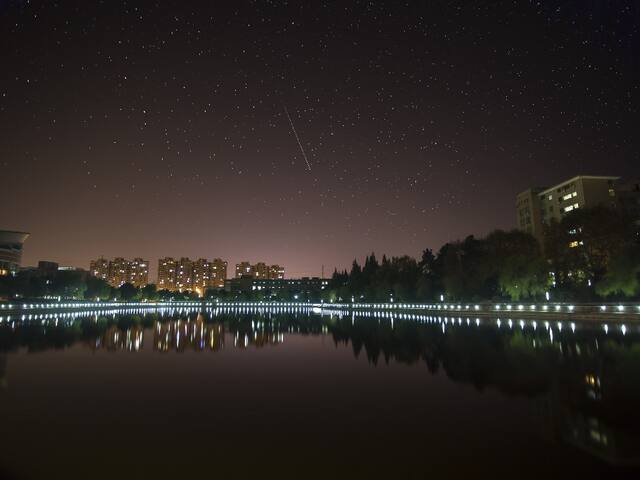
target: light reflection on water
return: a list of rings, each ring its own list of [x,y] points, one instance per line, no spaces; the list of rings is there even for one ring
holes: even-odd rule
[[[253,351],[249,364],[239,367],[245,373],[262,367],[262,350],[268,349],[302,368],[315,357],[327,365],[327,376],[313,380],[331,385],[330,377],[341,375],[349,367],[346,360],[330,350],[317,350],[317,341],[352,350],[352,359],[365,359],[369,369],[387,366],[405,366],[392,379],[402,383],[398,392],[421,388],[428,376],[445,378],[449,385],[473,386],[473,390],[456,391],[461,401],[478,402],[483,391],[497,393],[508,406],[526,399],[533,423],[543,427],[542,441],[534,451],[562,448],[574,453],[559,468],[575,471],[575,461],[593,461],[597,467],[589,466],[584,475],[627,472],[619,468],[640,462],[640,417],[637,412],[640,399],[640,332],[637,325],[605,325],[543,319],[498,318],[367,311],[332,311],[309,308],[224,307],[205,309],[190,308],[96,312],[48,313],[28,321],[13,320],[0,322],[0,403],[7,410],[20,408],[12,403],[12,385],[21,388],[22,379],[11,374],[13,363],[19,366],[34,353],[69,355],[73,352],[130,352],[136,355],[194,353],[224,355],[224,351]],[[351,376],[341,395],[357,394],[378,385],[363,373]],[[344,411],[343,425],[351,416],[381,409],[377,397],[363,399],[351,412]],[[153,388],[156,381],[153,363],[146,365],[134,389]],[[268,392],[286,402],[296,392],[294,382],[283,391]],[[262,401],[270,401],[265,392],[254,392],[258,412]],[[377,420],[392,425],[396,414],[388,412]],[[446,457],[451,452],[436,443],[429,448]],[[251,423],[237,422],[238,431],[251,431]],[[303,340],[306,350],[300,350],[298,344],[288,347],[289,340]],[[79,382],[78,378],[62,371],[66,382]],[[241,364],[240,357],[232,357],[229,369]],[[283,432],[295,431],[297,427],[284,423]],[[405,370],[410,365],[422,365],[421,371]],[[497,417],[504,414],[496,405],[492,410]],[[17,467],[0,455],[14,473]],[[313,425],[312,414],[300,417]],[[136,361],[126,360],[137,368],[142,368]],[[107,398],[109,385],[101,385]],[[460,428],[452,417],[451,428]],[[336,393],[331,402],[343,398]],[[417,418],[414,424],[426,429]],[[391,400],[402,404],[402,397]],[[522,436],[532,433],[523,429]],[[584,458],[574,452],[585,452]]]

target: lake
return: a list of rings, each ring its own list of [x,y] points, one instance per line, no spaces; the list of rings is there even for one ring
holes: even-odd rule
[[[547,316],[538,319],[454,317],[373,312],[331,312],[308,308],[230,308],[135,310],[105,312],[52,313],[32,321],[5,320],[0,323],[0,477],[22,479],[55,478],[247,478],[464,478],[490,475],[496,478],[621,478],[640,473],[640,327],[558,322]]]

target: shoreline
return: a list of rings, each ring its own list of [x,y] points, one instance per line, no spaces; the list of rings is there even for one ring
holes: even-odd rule
[[[357,303],[291,302],[220,302],[203,300],[201,301],[155,302],[12,302],[0,303],[0,321],[15,319],[27,320],[58,312],[92,311],[115,311],[132,309],[201,308],[207,309],[215,308],[270,309],[295,309],[350,312],[355,311],[366,311],[404,314],[422,312],[445,318],[462,316],[504,318],[544,318],[593,322],[640,322],[640,303],[515,303],[491,303],[485,302],[471,303]]]

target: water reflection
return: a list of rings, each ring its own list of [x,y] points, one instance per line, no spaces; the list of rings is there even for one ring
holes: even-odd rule
[[[182,352],[186,350],[203,351],[205,350],[218,351],[224,348],[224,325],[220,323],[206,323],[204,315],[201,313],[194,315],[187,315],[186,318],[179,318],[163,322],[156,321],[153,330],[153,346],[154,350],[162,352],[168,352],[172,350]]]
[[[637,411],[640,400],[640,334],[635,326],[620,327],[505,318],[439,317],[412,315],[392,315],[387,312],[317,312],[303,308],[290,311],[283,309],[245,308],[235,309],[229,307],[202,311],[185,309],[148,312],[132,311],[121,313],[79,313],[74,316],[55,316],[29,321],[16,320],[0,324],[0,387],[11,388],[6,378],[8,353],[24,349],[29,352],[84,346],[93,350],[139,352],[146,348],[157,353],[204,352],[219,352],[227,348],[239,349],[277,347],[292,335],[315,335],[330,338],[336,346],[349,346],[356,358],[365,357],[373,368],[392,363],[411,364],[424,363],[432,374],[443,372],[453,381],[473,385],[477,390],[494,389],[506,395],[532,398],[548,439],[567,443],[614,464],[636,464],[640,459],[640,416]]]

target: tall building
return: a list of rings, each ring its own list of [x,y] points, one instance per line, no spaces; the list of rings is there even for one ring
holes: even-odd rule
[[[201,258],[193,262],[192,267],[192,276],[191,281],[194,289],[196,289],[202,292],[206,287],[209,281],[209,263],[205,258]]]
[[[12,231],[0,231],[0,276],[7,275],[14,275],[19,269],[21,264],[24,241],[28,238],[29,233]]]
[[[227,277],[227,262],[219,258],[214,258],[210,263],[210,287],[220,289],[224,288],[224,283]]]
[[[116,257],[115,259],[109,262],[109,268],[108,283],[114,287],[118,287],[127,282],[127,260],[121,257]]]
[[[268,278],[269,270],[268,266],[263,262],[259,262],[254,265],[253,266],[253,277],[255,278],[264,279]]]
[[[147,285],[149,265],[147,261],[141,258],[135,258],[132,260],[128,260],[121,257],[118,257],[110,261],[100,258],[90,262],[90,275],[105,280],[113,287],[119,287],[125,283],[130,283],[137,287],[143,287]]]
[[[187,257],[183,257],[177,261],[171,257],[167,257],[159,260],[158,267],[158,289],[177,290],[196,290],[203,294],[209,288],[224,288],[224,284],[227,274],[227,263],[219,258],[216,258],[211,261],[203,258],[193,261]]]
[[[236,265],[235,276],[235,278],[241,278],[245,276],[253,277],[254,275],[253,266],[249,263],[251,262],[244,261]]]
[[[172,291],[176,290],[176,273],[177,263],[175,259],[171,257],[160,258],[158,262],[158,273],[157,290],[168,290]]]
[[[532,235],[542,244],[542,234],[543,230],[542,221],[542,210],[539,195],[543,190],[543,188],[530,188],[518,194],[516,200],[516,204],[518,220],[518,225],[519,229]]]
[[[147,285],[148,281],[149,263],[145,260],[141,258],[134,258],[133,261],[128,262],[127,278],[126,282],[130,283],[137,287],[143,287]]]
[[[611,207],[617,207],[616,194],[616,183],[619,177],[611,176],[576,176],[551,187],[537,187],[526,190],[517,195],[516,202],[518,228],[531,234],[543,245],[544,225],[554,221],[559,221],[567,214],[577,209],[603,205]]]
[[[269,267],[267,279],[274,280],[279,280],[284,279],[285,271],[284,267],[282,267],[278,265],[272,265]]]
[[[106,281],[109,277],[109,261],[101,257],[100,259],[94,260],[90,262],[90,274],[95,277]]]
[[[191,290],[192,288],[193,262],[187,257],[182,257],[178,262],[176,268],[176,289],[181,291],[184,290]]]

